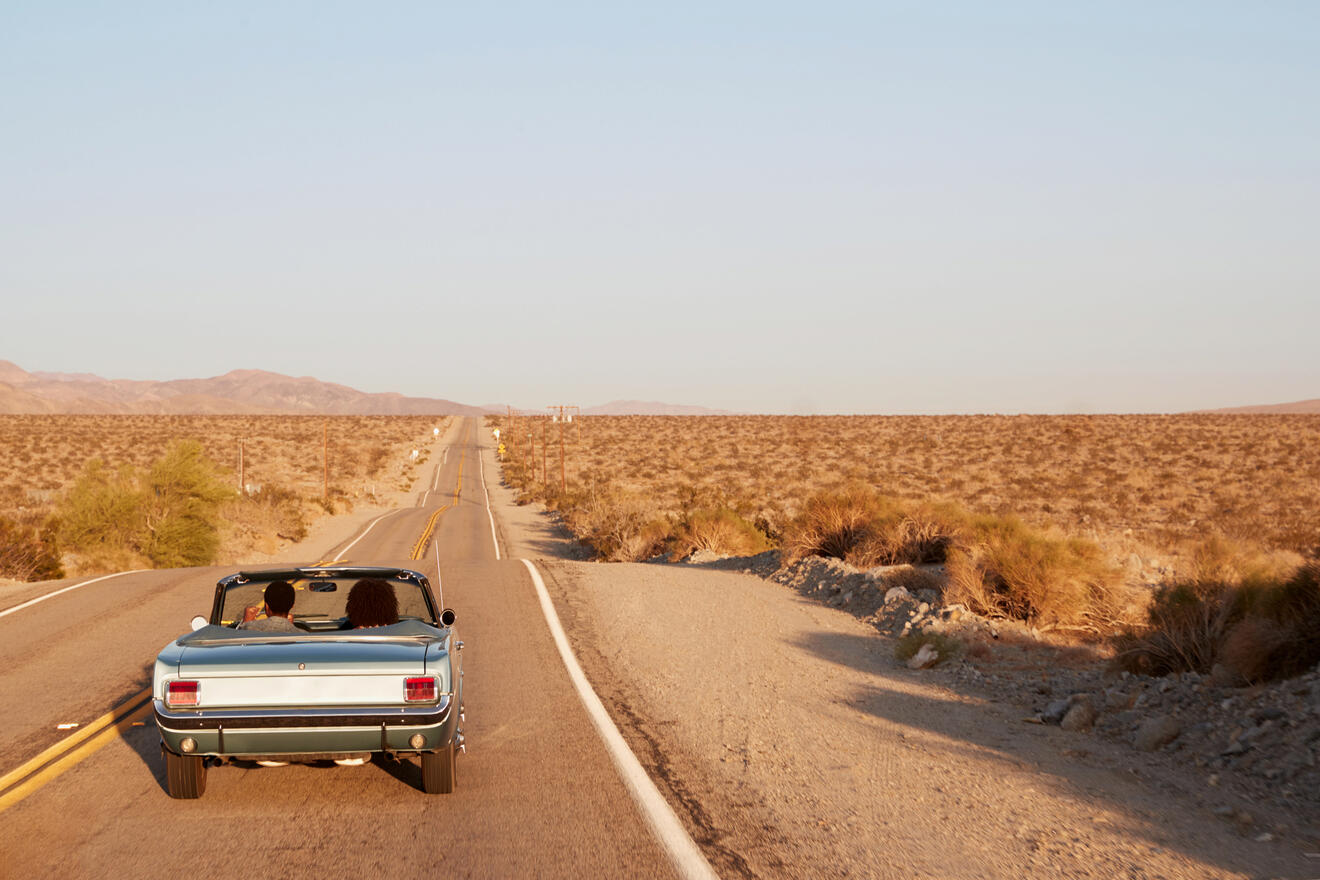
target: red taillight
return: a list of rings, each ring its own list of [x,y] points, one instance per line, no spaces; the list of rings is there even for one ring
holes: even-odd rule
[[[195,706],[199,705],[199,681],[168,681],[165,696],[165,703],[168,707]]]
[[[405,702],[434,702],[437,698],[437,682],[434,676],[405,678]]]

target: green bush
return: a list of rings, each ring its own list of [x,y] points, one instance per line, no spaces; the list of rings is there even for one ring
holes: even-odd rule
[[[148,535],[144,552],[156,567],[182,567],[206,565],[212,562],[219,547],[219,511],[221,504],[236,494],[217,467],[206,457],[199,442],[185,439],[172,444],[163,457],[153,464],[147,476],[146,524]]]
[[[88,461],[72,487],[61,498],[57,508],[59,542],[64,547],[76,552],[92,567],[133,567],[140,564],[143,555],[140,551],[145,523],[145,497],[138,485],[138,474],[128,464],[116,470],[109,469],[101,459],[95,458]]]
[[[235,494],[218,468],[205,457],[198,441],[176,441],[145,473],[126,466],[111,472],[99,458],[89,461],[71,489],[62,498],[58,506],[59,542],[78,554],[90,567],[129,568],[145,560],[155,567],[180,567],[210,564],[219,548],[220,506]]]

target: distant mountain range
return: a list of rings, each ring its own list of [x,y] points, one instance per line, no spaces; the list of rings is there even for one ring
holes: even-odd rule
[[[94,375],[42,372],[29,373],[9,361],[0,361],[0,413],[129,414],[242,414],[481,415],[484,409],[442,399],[408,397],[395,393],[365,393],[352,388],[307,377],[294,377],[258,370],[237,370],[212,378],[163,381],[109,380]]]
[[[368,415],[478,415],[505,412],[505,405],[472,406],[445,399],[409,397],[396,393],[370,393],[308,377],[293,377],[261,370],[236,370],[211,378],[162,381],[110,380],[88,373],[28,372],[9,361],[0,360],[0,414],[335,414]],[[600,406],[581,409],[587,415],[700,415],[727,414],[721,410],[643,401],[616,401]]]
[[[1267,405],[1258,405],[1216,409],[1207,411],[1215,413],[1270,414],[1320,414],[1320,399],[1310,399],[1295,402]]]

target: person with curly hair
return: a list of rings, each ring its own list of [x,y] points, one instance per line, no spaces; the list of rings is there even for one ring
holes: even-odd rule
[[[376,578],[367,578],[358,581],[351,589],[347,598],[345,609],[350,625],[354,628],[367,628],[389,625],[399,622],[398,603],[392,584],[382,579]]]

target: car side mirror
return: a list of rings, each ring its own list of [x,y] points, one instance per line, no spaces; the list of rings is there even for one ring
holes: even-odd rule
[[[447,627],[452,626],[456,620],[456,616],[453,610],[447,608],[441,611],[440,620],[443,625]]]
[[[191,619],[191,627],[192,631],[197,631],[206,626],[209,622],[205,616],[197,615]]]

